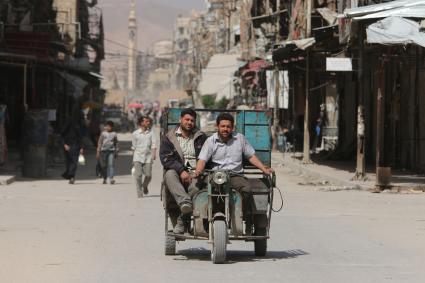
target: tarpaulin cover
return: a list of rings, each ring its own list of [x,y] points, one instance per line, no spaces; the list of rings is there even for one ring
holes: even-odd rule
[[[235,54],[217,54],[212,56],[206,68],[202,70],[202,79],[199,85],[199,91],[202,96],[207,95],[215,95],[217,100],[219,100],[224,97],[227,98],[231,98],[233,95],[233,86],[234,74],[241,66],[241,61],[238,61],[239,55]]]
[[[401,44],[405,45],[410,44],[416,44],[425,47],[425,34],[420,31],[420,25],[414,21],[406,19],[399,17],[388,17],[369,26],[366,31],[367,33],[367,43],[375,43],[387,45],[397,44]]]

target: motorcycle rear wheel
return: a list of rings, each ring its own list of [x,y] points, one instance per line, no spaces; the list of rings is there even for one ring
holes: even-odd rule
[[[175,255],[176,253],[176,241],[175,237],[167,235],[165,237],[165,255]]]

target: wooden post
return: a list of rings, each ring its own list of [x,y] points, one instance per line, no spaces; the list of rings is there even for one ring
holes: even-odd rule
[[[307,48],[306,63],[306,74],[305,91],[306,101],[305,105],[304,126],[304,132],[303,153],[303,164],[307,164],[311,163],[310,154],[310,144],[309,109],[310,77],[310,52]],[[311,37],[311,18],[312,4],[312,0],[307,0],[306,11],[306,38]]]
[[[275,86],[274,113],[274,146],[276,150],[277,148],[277,142],[279,123],[279,101],[280,87],[281,89],[279,77],[280,73],[279,72],[278,67],[276,67],[274,72]]]
[[[309,91],[310,69],[309,65],[310,65],[310,53],[307,49],[306,64],[306,71],[305,92],[306,99],[305,104],[304,126],[304,131],[303,152],[303,164],[307,164],[311,163],[310,154],[310,142],[309,111]]]
[[[306,32],[305,37],[307,38],[311,36],[311,21],[312,5],[312,1],[314,0],[306,0],[307,4],[306,10]]]
[[[276,19],[276,43],[278,44],[280,40],[280,18],[281,14],[279,13],[280,11],[280,5],[281,1],[280,0],[276,0],[276,14],[277,12]]]
[[[357,162],[355,175],[352,179],[359,180],[366,180],[365,163],[365,139],[366,141],[365,133],[364,104],[363,77],[364,73],[364,36],[363,25],[359,24],[358,44],[359,50],[359,57],[357,75],[357,82],[358,102],[357,135],[357,154],[356,158]]]
[[[252,6],[252,0],[246,0],[241,3],[240,21],[240,37],[242,53],[242,59],[246,61],[250,60],[250,33],[249,35],[250,27],[250,14]]]
[[[387,166],[385,158],[385,145],[384,141],[385,129],[385,64],[386,59],[382,59],[384,60],[381,64],[379,72],[380,72],[380,76],[377,97],[377,104],[376,145],[376,175],[375,192],[379,192],[381,191],[390,185],[391,173],[391,168]]]
[[[266,0],[265,3],[265,11],[266,9],[265,14],[266,15],[268,15],[270,11],[270,0]]]
[[[376,127],[377,125],[376,134],[376,190],[382,190],[382,185],[380,181],[381,168],[384,168],[383,161],[383,132],[384,120],[383,115],[384,95],[384,91],[381,84],[378,89],[377,98],[377,122]],[[383,68],[379,71],[383,72]]]

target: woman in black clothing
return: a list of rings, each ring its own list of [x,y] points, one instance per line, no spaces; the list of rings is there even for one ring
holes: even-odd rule
[[[74,184],[75,178],[78,162],[79,155],[83,153],[81,127],[79,122],[71,121],[66,124],[61,134],[63,140],[63,144],[65,155],[66,169],[62,176],[65,179],[69,180],[69,184]]]

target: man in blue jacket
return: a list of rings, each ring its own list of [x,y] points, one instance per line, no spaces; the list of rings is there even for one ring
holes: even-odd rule
[[[190,168],[195,169],[198,156],[207,137],[205,133],[196,128],[196,123],[197,113],[192,109],[186,109],[181,112],[180,119],[180,125],[175,128],[170,130],[163,138],[160,147],[160,156],[161,162],[165,170],[165,174],[164,178],[165,184],[179,206],[181,211],[182,215],[190,215],[193,209],[191,196],[198,191],[200,180],[192,178],[189,171]],[[177,224],[174,228],[174,233],[180,234],[184,233],[184,225],[181,215],[177,220]]]

